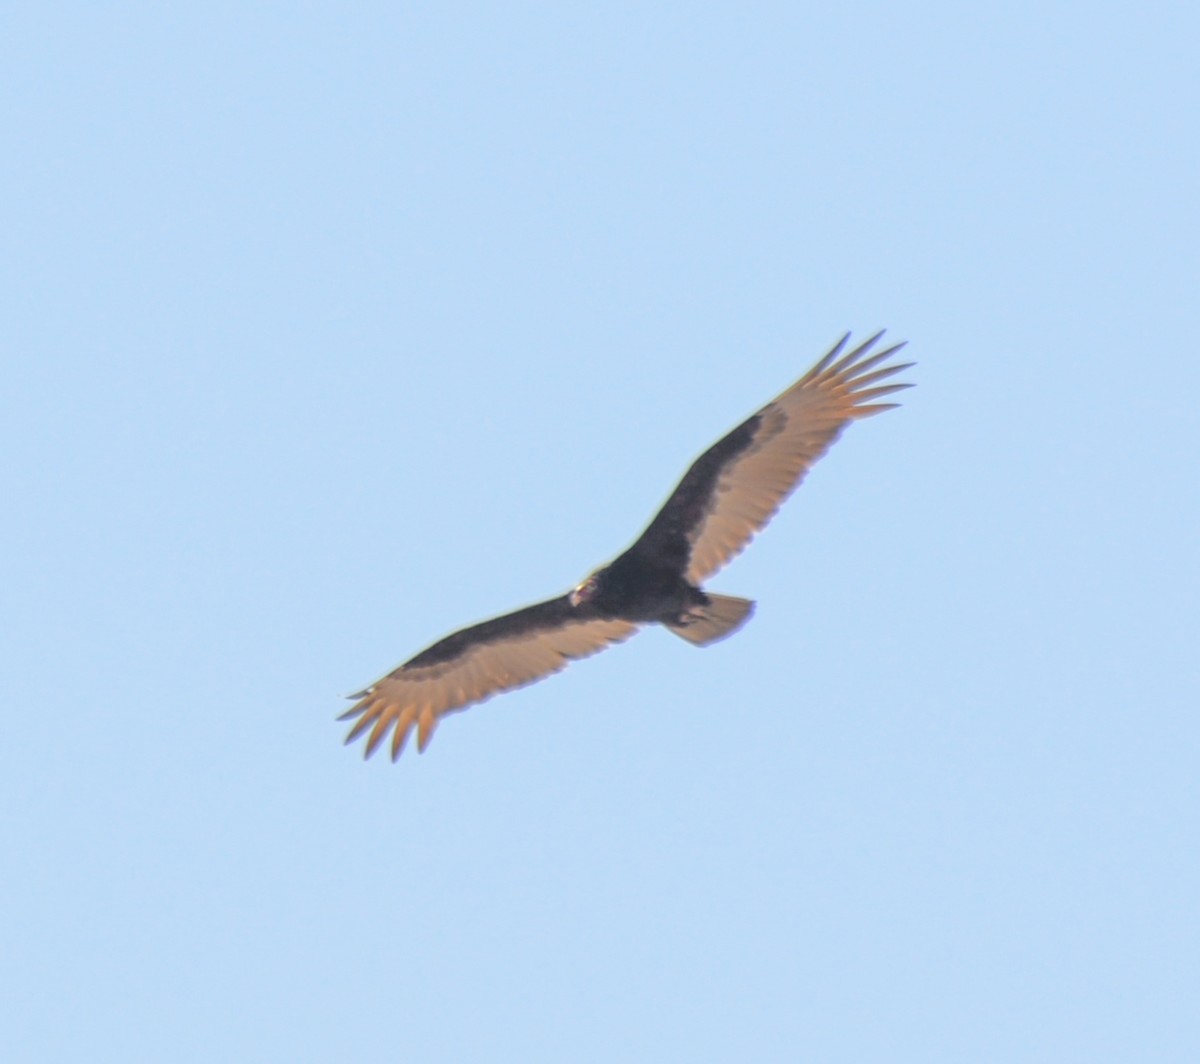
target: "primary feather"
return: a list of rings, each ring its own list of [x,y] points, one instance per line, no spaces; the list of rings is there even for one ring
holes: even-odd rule
[[[583,615],[571,607],[566,595],[461,630],[438,642],[357,695],[358,702],[338,719],[357,719],[345,741],[352,742],[370,728],[364,755],[369,757],[393,728],[391,759],[397,760],[414,725],[418,731],[418,750],[424,751],[441,717],[497,694],[534,682],[564,668],[570,661],[585,657],[632,635],[637,626],[622,620]]]
[[[912,365],[897,364],[870,371],[905,345],[897,344],[868,357],[869,351],[881,336],[880,332],[838,361],[834,361],[848,342],[849,334],[795,384],[716,443],[695,462],[642,536],[655,550],[686,558],[686,576],[693,583],[702,582],[722,567],[759,532],[851,421],[883,412],[898,405],[872,401],[910,386],[902,383],[878,386],[878,382]]]

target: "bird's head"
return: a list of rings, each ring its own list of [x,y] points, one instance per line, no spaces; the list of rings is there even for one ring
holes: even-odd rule
[[[576,608],[591,601],[599,590],[599,571],[590,575],[570,592],[569,599],[571,606]]]

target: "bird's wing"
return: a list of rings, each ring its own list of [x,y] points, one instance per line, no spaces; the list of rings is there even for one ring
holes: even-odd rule
[[[628,621],[602,617],[583,605],[574,608],[565,595],[458,631],[439,641],[354,697],[357,703],[338,719],[357,718],[346,739],[348,744],[370,729],[363,756],[369,757],[392,730],[391,759],[397,760],[415,724],[419,751],[424,751],[441,717],[504,691],[528,684],[563,669],[571,660],[586,657],[629,637],[639,626]]]
[[[779,507],[850,422],[893,408],[898,404],[873,401],[910,385],[878,383],[912,364],[879,365],[905,345],[898,344],[872,355],[870,351],[882,332],[843,356],[849,333],[799,381],[711,447],[695,462],[633,548],[654,552],[681,567],[690,582],[699,584],[735,556],[771,519]]]

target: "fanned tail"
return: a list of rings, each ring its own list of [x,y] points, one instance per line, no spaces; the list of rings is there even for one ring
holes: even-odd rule
[[[687,623],[665,625],[675,634],[696,646],[707,646],[734,633],[749,619],[753,612],[755,602],[743,598],[706,593],[710,603],[704,606],[694,607],[689,610]]]

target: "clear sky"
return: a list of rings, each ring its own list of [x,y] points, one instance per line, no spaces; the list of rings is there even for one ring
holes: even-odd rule
[[[0,467],[5,719],[0,755],[0,1022],[7,1061],[646,1061],[1200,1061],[1200,490],[1196,324],[1200,271],[1200,15],[1185,3],[915,4],[12,4],[3,13]],[[634,538],[697,453],[804,372],[843,331],[883,328],[918,361],[902,409],[851,428],[763,536],[712,587],[759,600],[757,616],[736,638],[701,652],[660,630],[444,722],[428,752],[394,764],[341,747],[343,698],[455,627],[564,591]]]

